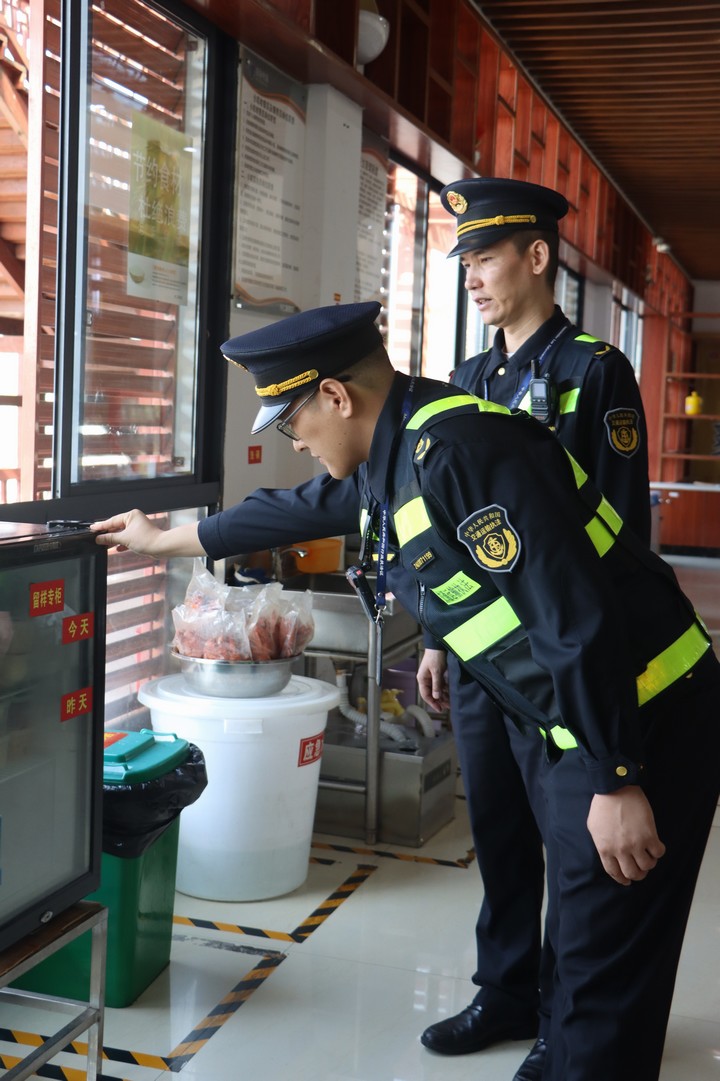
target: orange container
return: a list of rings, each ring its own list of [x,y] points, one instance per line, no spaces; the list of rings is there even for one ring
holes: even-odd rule
[[[304,550],[308,553],[302,557],[295,555],[295,563],[299,573],[330,573],[338,570],[342,549],[342,540],[338,538],[326,538],[293,543],[292,547]]]

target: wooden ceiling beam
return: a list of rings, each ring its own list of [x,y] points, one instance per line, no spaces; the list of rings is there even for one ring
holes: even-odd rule
[[[502,12],[501,19],[522,19],[552,17],[567,19],[567,9],[573,9],[573,18],[586,11],[593,12],[607,17],[612,14],[652,15],[647,4],[630,6],[622,0],[589,0],[580,7],[577,0],[542,0],[542,10],[538,12],[538,0],[495,0],[495,2],[485,2],[480,5],[483,12]],[[665,1],[655,0],[652,11],[676,12],[680,15],[688,11],[707,11],[714,15],[718,12],[716,0],[681,3],[676,0]]]
[[[689,38],[680,31],[669,31],[665,34],[653,35],[640,32],[636,35],[621,35],[614,28],[599,27],[591,34],[587,32],[580,33],[568,32],[561,35],[548,30],[547,36],[537,32],[527,36],[521,32],[514,36],[513,50],[517,55],[539,51],[562,54],[585,47],[589,56],[599,47],[612,48],[633,58],[636,50],[652,50],[660,53],[663,49],[669,57],[676,56],[679,50],[672,45],[681,37]],[[711,51],[714,40],[720,39],[720,23],[702,34],[692,30],[692,40],[681,41],[683,50],[697,48]]]

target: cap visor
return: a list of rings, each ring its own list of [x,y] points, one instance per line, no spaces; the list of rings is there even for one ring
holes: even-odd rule
[[[288,405],[288,400],[271,405],[263,405],[257,414],[251,430],[251,434],[259,433],[268,427],[279,418]]]

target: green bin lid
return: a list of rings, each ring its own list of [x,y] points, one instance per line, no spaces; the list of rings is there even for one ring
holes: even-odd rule
[[[103,780],[105,784],[127,784],[140,783],[156,779],[187,759],[189,742],[171,733],[157,733],[147,728],[137,732],[106,731],[104,735]]]

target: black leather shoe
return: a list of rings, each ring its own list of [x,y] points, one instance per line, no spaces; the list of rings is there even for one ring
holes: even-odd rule
[[[507,1006],[507,1001],[481,988],[472,1003],[457,1015],[429,1026],[421,1035],[421,1043],[430,1050],[444,1055],[466,1054],[483,1050],[493,1044],[508,1040],[530,1039],[536,1036],[538,1029],[538,1014],[533,1010]]]
[[[544,1067],[547,1051],[547,1041],[539,1037],[528,1055],[515,1075],[512,1081],[541,1081],[543,1075]]]

